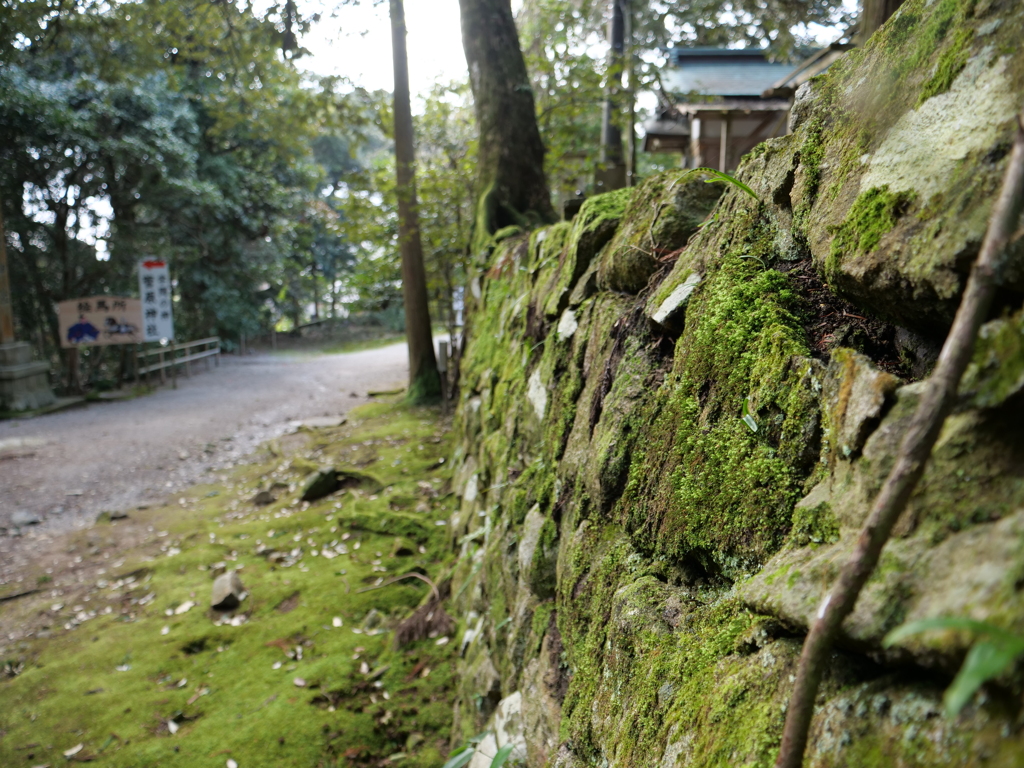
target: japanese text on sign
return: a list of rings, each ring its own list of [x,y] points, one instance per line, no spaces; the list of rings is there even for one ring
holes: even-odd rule
[[[144,337],[146,341],[174,340],[174,330],[172,312],[172,288],[168,265],[165,261],[157,259],[142,259],[139,263],[140,296],[142,305]]]
[[[141,303],[136,299],[108,296],[73,299],[58,303],[58,323],[62,347],[102,346],[117,344],[134,344],[142,341],[142,314]]]

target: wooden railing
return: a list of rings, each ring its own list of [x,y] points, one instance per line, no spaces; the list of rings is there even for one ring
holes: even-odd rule
[[[170,343],[166,346],[155,347],[138,353],[137,377],[144,374],[148,382],[151,373],[159,371],[161,383],[166,383],[168,369],[175,388],[178,368],[183,367],[186,377],[191,377],[193,361],[205,360],[206,368],[209,369],[211,358],[215,365],[219,365],[221,350],[220,337],[211,337],[182,344]],[[147,362],[152,357],[157,359],[152,362]]]

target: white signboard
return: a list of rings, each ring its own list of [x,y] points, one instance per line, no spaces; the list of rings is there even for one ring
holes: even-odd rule
[[[138,270],[144,337],[146,341],[174,340],[174,330],[172,312],[172,287],[167,263],[159,259],[150,258],[140,260]]]

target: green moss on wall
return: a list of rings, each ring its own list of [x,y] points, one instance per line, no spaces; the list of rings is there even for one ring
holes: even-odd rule
[[[560,256],[558,270],[544,286],[545,301],[542,307],[546,318],[555,318],[566,308],[569,295],[576,283],[590,265],[593,259],[615,234],[633,192],[632,188],[622,189],[588,198],[573,221],[571,233],[567,244]]]
[[[974,31],[970,29],[962,29],[954,37],[953,41],[943,52],[938,61],[935,72],[922,88],[919,104],[931,97],[948,91],[957,75],[963,70],[967,63],[970,45],[974,37]]]
[[[793,517],[792,542],[798,546],[805,546],[809,544],[830,544],[839,540],[839,525],[827,501],[811,506],[798,506],[794,511]]]
[[[806,367],[793,362],[808,355],[799,315],[800,304],[785,275],[736,253],[730,254],[694,293],[688,313],[688,326],[677,344],[674,370],[652,405],[658,413],[634,457],[619,514],[642,550],[682,560],[695,558],[712,571],[736,574],[759,563],[782,544],[806,470],[799,458],[807,439],[807,423],[816,423],[818,406],[813,393],[797,394],[809,386]],[[755,433],[740,417],[746,402],[758,429]]]
[[[912,192],[890,192],[887,186],[867,189],[857,198],[845,219],[836,231],[825,266],[826,276],[831,280],[837,276],[840,263],[845,257],[868,253],[877,247],[882,237],[893,229],[915,199]]]

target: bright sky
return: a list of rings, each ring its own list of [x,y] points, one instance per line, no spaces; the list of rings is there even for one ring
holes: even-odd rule
[[[332,74],[348,77],[355,85],[370,89],[392,90],[393,84],[390,25],[387,2],[375,7],[368,0],[357,6],[343,6],[337,9],[335,18],[325,17],[303,38],[303,45],[313,54],[300,61],[305,67],[319,74]],[[435,81],[445,83],[466,78],[466,64],[462,44],[458,0],[406,0],[405,5],[411,93],[415,95],[426,94]]]
[[[327,13],[301,41],[312,54],[301,60],[302,65],[316,73],[340,75],[369,90],[382,89],[389,91],[393,88],[390,27],[387,2],[376,4],[371,0],[363,0],[357,5],[336,6],[333,15]],[[405,0],[411,93],[415,96],[426,94],[435,82],[445,83],[466,78],[466,65],[462,44],[458,0]],[[839,30],[814,24],[807,29],[823,45],[832,42],[839,34]],[[844,7],[855,9],[857,0],[844,0]],[[523,0],[512,0],[513,13],[520,8]],[[321,7],[335,5],[331,0],[320,0]],[[318,4],[315,0],[309,4],[310,9]]]

